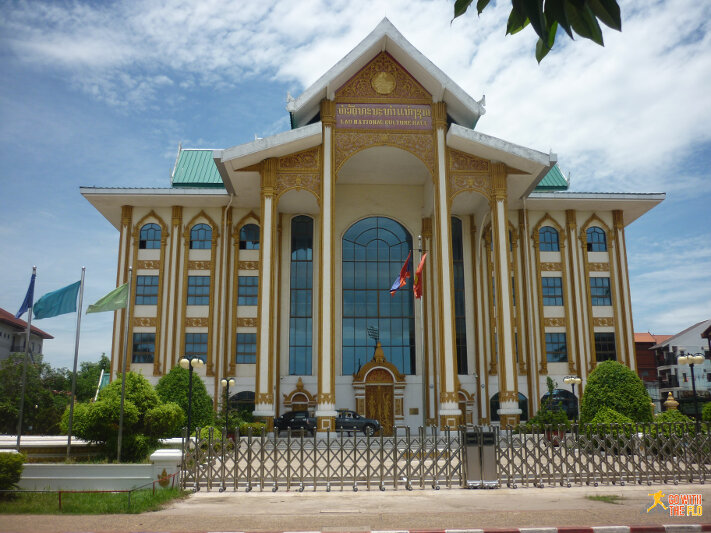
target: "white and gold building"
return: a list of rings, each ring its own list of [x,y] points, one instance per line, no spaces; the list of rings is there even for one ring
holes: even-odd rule
[[[120,231],[117,284],[124,283],[133,266],[128,349],[130,368],[156,380],[175,366],[183,355],[204,357],[201,377],[216,398],[222,377],[234,377],[236,397],[253,401],[255,415],[269,419],[289,409],[307,407],[315,412],[321,430],[333,428],[337,408],[349,408],[380,419],[386,428],[397,425],[515,422],[536,412],[549,375],[559,382],[568,374],[586,378],[598,361],[613,358],[635,369],[634,344],[624,227],[663,200],[664,194],[570,193],[552,155],[512,144],[474,129],[485,109],[412,46],[386,19],[363,42],[288,105],[292,130],[222,150],[180,150],[168,189],[81,188],[82,194]],[[410,250],[415,268],[422,249],[428,252],[424,270],[424,298],[415,300],[410,285],[391,296],[388,291]],[[115,313],[111,375],[121,371],[126,312]],[[377,352],[367,329],[377,328],[382,350]]]

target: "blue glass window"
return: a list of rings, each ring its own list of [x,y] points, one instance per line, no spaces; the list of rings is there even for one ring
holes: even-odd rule
[[[311,375],[312,371],[312,297],[313,259],[312,255],[313,239],[313,220],[306,216],[297,216],[292,219],[291,228],[290,301],[289,366],[289,375]]]
[[[197,224],[191,228],[190,235],[190,249],[210,249],[212,242],[212,230],[209,225],[202,223],[201,224]]]
[[[540,251],[552,251],[556,252],[560,250],[559,245],[559,238],[558,231],[554,228],[550,226],[543,226],[539,231],[539,247]]]
[[[188,276],[188,284],[187,305],[209,305],[210,283],[210,276]]]
[[[353,374],[364,364],[372,359],[374,351],[374,341],[368,337],[368,327],[378,328],[380,341],[386,358],[404,374],[415,374],[415,339],[413,295],[410,282],[391,297],[389,289],[398,275],[412,247],[412,238],[401,224],[391,219],[383,217],[371,217],[356,222],[346,232],[342,240],[343,259],[342,264],[343,273],[342,370],[343,375]]]
[[[591,277],[590,282],[591,304],[594,306],[608,306],[612,305],[611,302],[610,277]]]
[[[159,276],[155,275],[151,276],[138,275],[136,283],[136,298],[135,305],[157,305],[158,297],[158,292]]]
[[[612,332],[595,332],[594,335],[595,345],[596,361],[599,362],[609,360],[616,360],[615,334]]]
[[[134,333],[133,336],[132,363],[153,363],[154,359],[155,345],[155,333]]]
[[[587,247],[587,252],[603,252],[607,251],[606,236],[604,230],[599,227],[594,226],[587,229],[586,233]]]
[[[206,362],[207,353],[208,335],[207,333],[185,333],[185,356],[189,359],[198,358],[205,362]]]
[[[236,333],[236,364],[256,364],[256,346],[257,344],[256,333]]]
[[[566,333],[545,333],[546,351],[546,357],[548,362],[567,362],[567,354]]]
[[[239,249],[250,250],[258,250],[260,241],[260,227],[254,224],[247,224],[241,228],[240,233]]]
[[[543,303],[544,306],[562,306],[563,304],[562,277],[542,277],[541,279]]]
[[[457,366],[458,374],[468,374],[466,330],[465,296],[464,273],[464,265],[462,231],[462,223],[460,219],[452,217],[451,223],[452,231],[452,249],[454,284],[455,331]]]
[[[159,249],[161,242],[161,229],[159,225],[154,223],[145,224],[140,230],[139,241],[139,249]]]
[[[238,281],[238,305],[258,305],[258,276],[239,276]]]

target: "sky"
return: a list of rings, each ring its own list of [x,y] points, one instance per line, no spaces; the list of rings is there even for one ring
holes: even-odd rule
[[[297,96],[353,48],[386,16],[406,38],[476,100],[486,94],[486,113],[475,127],[481,132],[544,152],[554,152],[574,191],[666,192],[666,201],[626,228],[635,331],[671,335],[711,316],[711,28],[711,3],[692,0],[621,0],[623,32],[603,28],[605,47],[560,33],[553,50],[539,66],[534,57],[536,35],[530,27],[513,36],[504,36],[510,1],[493,2],[479,18],[473,10],[452,22],[453,0],[334,1],[323,0],[227,2],[222,0],[68,1],[0,1],[0,262],[0,306],[15,314],[23,299],[34,264],[38,268],[35,297],[77,281],[86,266],[84,308],[115,287],[118,233],[79,193],[79,186],[167,187],[179,143],[190,148],[227,148],[289,129],[286,94]],[[72,366],[76,313],[32,322],[55,337],[45,343],[45,358],[54,366]],[[79,361],[96,361],[103,352],[110,354],[113,312],[82,316]]]

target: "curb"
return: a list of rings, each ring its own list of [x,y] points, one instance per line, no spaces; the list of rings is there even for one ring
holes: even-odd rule
[[[650,526],[646,525],[638,526],[608,526],[572,527],[507,528],[481,529],[454,529],[432,530],[386,530],[360,531],[356,533],[692,533],[711,532],[711,524],[672,524],[666,525]],[[319,531],[286,531],[273,533],[323,533]],[[250,533],[248,532],[206,532],[210,533]]]

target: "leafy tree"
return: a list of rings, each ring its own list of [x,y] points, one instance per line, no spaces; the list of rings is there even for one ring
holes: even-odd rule
[[[101,374],[101,370],[109,371],[110,367],[110,360],[103,352],[98,362],[82,362],[77,373],[76,387],[75,391],[77,401],[90,401],[94,398],[98,384],[99,378]]]
[[[553,47],[559,25],[574,40],[573,32],[604,47],[602,31],[597,20],[617,31],[621,31],[621,13],[617,0],[537,0],[512,0],[512,6],[507,25],[506,34],[516,34],[530,24],[539,37],[536,47],[536,59],[540,62]],[[474,0],[456,0],[454,4],[454,18],[464,15]],[[476,8],[479,16],[489,4],[490,0],[476,0]]]
[[[56,370],[43,361],[42,355],[36,354],[33,362],[28,360],[23,415],[23,434],[58,434],[60,418],[68,402],[67,386],[69,382],[65,369]],[[14,353],[0,363],[0,433],[13,434],[17,431],[22,384],[24,353]]]
[[[702,419],[704,422],[711,423],[711,402],[708,402],[703,405],[702,412]]]
[[[566,427],[570,425],[566,412],[560,407],[553,407],[552,402],[554,395],[554,391],[557,387],[557,383],[549,376],[547,376],[547,385],[548,393],[536,415],[530,420],[529,425],[536,427],[544,427],[549,425],[554,426],[565,425]]]
[[[607,407],[629,418],[634,422],[652,422],[651,399],[641,379],[632,370],[616,361],[606,361],[599,364],[589,376],[581,401],[581,423],[591,422],[601,408]]]
[[[165,402],[174,402],[180,406],[184,413],[187,421],[188,405],[189,371],[178,366],[161,378],[156,386],[156,391],[161,400]],[[207,391],[203,381],[198,376],[194,374],[192,388],[192,403],[191,424],[195,427],[204,427],[212,425],[214,419],[213,402]],[[179,436],[178,431],[172,436]]]
[[[173,403],[163,403],[147,379],[139,374],[128,372],[126,378],[122,443],[122,460],[141,460],[153,449],[157,447],[159,438],[172,436],[182,424],[182,413],[179,406]],[[120,415],[121,389],[122,380],[119,378],[100,391],[97,401],[92,403],[79,403],[74,407],[73,434],[89,441],[102,444],[106,455],[110,457],[116,456]],[[62,428],[66,433],[69,411],[67,408],[62,420]]]

